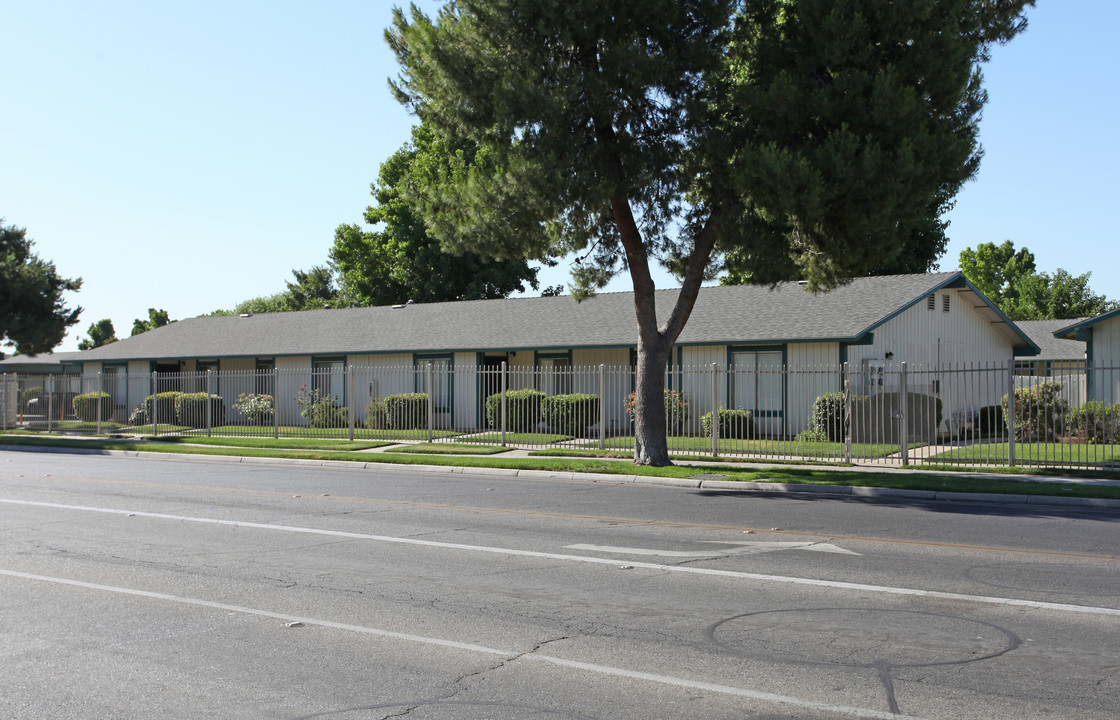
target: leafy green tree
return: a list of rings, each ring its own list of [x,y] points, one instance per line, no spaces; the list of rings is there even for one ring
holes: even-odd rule
[[[82,308],[67,308],[62,297],[64,292],[80,290],[81,278],[67,279],[59,275],[53,262],[41,258],[32,251],[34,241],[26,237],[26,229],[4,224],[0,217],[0,341],[7,340],[15,345],[18,353],[31,355],[48,352],[62,341],[69,327],[77,323]]]
[[[1089,286],[1090,273],[1075,276],[1060,267],[1053,274],[1037,271],[1034,254],[1025,247],[1017,250],[1009,239],[998,246],[993,243],[980,243],[975,249],[967,248],[959,254],[960,271],[1006,315],[1013,320],[1068,319],[1092,316],[1118,308],[1119,304],[1093,292]]]
[[[295,282],[287,282],[287,290],[285,294],[285,303],[288,310],[300,310],[321,309],[335,306],[338,294],[334,279],[334,272],[328,266],[314,266],[305,272],[296,269],[292,271]]]
[[[364,230],[360,225],[340,225],[329,258],[340,275],[341,291],[348,304],[363,306],[398,304],[406,301],[429,302],[504,298],[516,291],[524,291],[526,283],[537,290],[537,271],[523,259],[496,260],[473,252],[445,252],[439,240],[428,232],[423,220],[405,194],[413,166],[429,172],[432,167],[446,168],[448,155],[427,125],[422,124],[413,129],[412,140],[382,164],[377,182],[371,185],[371,194],[378,204],[365,209],[365,222],[380,229]],[[453,155],[469,165],[474,153],[474,143],[461,143]]]
[[[112,323],[111,319],[105,318],[90,325],[87,331],[88,337],[79,341],[77,346],[79,350],[87,350],[103,346],[117,341],[118,339],[115,334],[115,329]]]
[[[131,336],[135,336],[148,331],[165,326],[175,321],[171,320],[167,311],[162,309],[148,308],[148,319],[134,319]]]
[[[444,5],[434,21],[413,5],[409,15],[398,8],[386,36],[402,68],[391,85],[398,99],[430,126],[444,148],[471,141],[478,147],[471,161],[460,155],[413,176],[405,195],[420,207],[428,228],[445,246],[508,258],[559,257],[574,251],[583,259],[573,270],[574,294],[584,296],[626,270],[633,284],[637,330],[635,463],[668,464],[662,377],[670,349],[685,326],[702,282],[722,254],[730,269],[760,284],[798,275],[816,292],[890,263],[937,202],[951,198],[979,167],[978,122],[984,99],[979,68],[992,44],[1006,41],[1023,29],[1026,0],[618,0],[460,0]],[[662,262],[680,276],[682,286],[667,317],[658,318],[650,267]]]

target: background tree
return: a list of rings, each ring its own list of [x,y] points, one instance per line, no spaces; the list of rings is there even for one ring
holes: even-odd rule
[[[148,308],[148,319],[134,319],[131,336],[135,336],[142,333],[164,326],[176,321],[171,320],[167,311],[162,309]]]
[[[69,327],[77,323],[82,308],[67,309],[62,296],[64,292],[80,290],[81,278],[67,279],[59,275],[53,262],[42,259],[32,251],[34,242],[26,236],[26,229],[4,224],[0,217],[0,341],[7,340],[15,345],[18,353],[31,355],[48,352],[62,341]]]
[[[284,295],[286,305],[288,310],[305,310],[329,308],[335,306],[338,299],[338,290],[335,284],[333,271],[328,266],[314,266],[305,272],[296,269],[292,271],[295,282],[287,282],[287,291]]]
[[[439,241],[427,231],[423,218],[404,194],[414,167],[429,173],[432,167],[447,168],[448,150],[440,145],[429,127],[422,124],[413,129],[412,140],[382,164],[377,182],[371,185],[371,194],[378,204],[366,208],[364,222],[379,229],[368,231],[357,225],[340,225],[329,257],[340,276],[341,291],[349,305],[368,306],[398,304],[406,301],[429,302],[502,298],[525,289],[525,283],[537,290],[537,271],[523,259],[496,260],[473,252],[446,252]],[[454,151],[457,160],[468,166],[473,161],[474,143],[462,142]]]
[[[445,148],[467,140],[478,147],[471,163],[457,155],[426,173],[414,173],[406,195],[420,205],[429,230],[446,246],[511,258],[557,257],[574,250],[584,258],[573,272],[576,293],[587,293],[626,269],[633,284],[637,327],[635,462],[668,465],[663,390],[665,365],[716,254],[723,253],[731,269],[761,284],[799,275],[816,292],[891,262],[939,197],[951,198],[978,167],[977,123],[984,100],[979,67],[992,43],[1006,41],[1026,26],[1022,11],[1032,0],[860,0],[540,0],[461,0],[445,5],[434,21],[413,5],[408,18],[399,8],[386,35],[403,69],[392,87],[398,99],[429,125]],[[683,285],[667,318],[657,318],[650,262],[662,262],[678,273]]]
[[[115,334],[115,329],[112,323],[111,319],[105,318],[90,325],[87,331],[89,338],[81,339],[78,343],[78,350],[87,350],[103,346],[117,341],[118,339]]]
[[[975,249],[967,248],[960,253],[959,264],[963,274],[1012,320],[1069,319],[1094,316],[1118,308],[1120,304],[1094,293],[1089,286],[1090,272],[1075,276],[1060,267],[1053,274],[1037,271],[1034,255],[1026,247],[1016,250],[1012,241],[1008,240],[998,246],[993,243],[980,243]]]

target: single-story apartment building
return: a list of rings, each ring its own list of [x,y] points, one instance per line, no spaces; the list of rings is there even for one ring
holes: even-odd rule
[[[275,394],[277,404],[291,401],[301,384],[315,386],[361,413],[371,398],[426,389],[426,373],[398,371],[433,366],[433,390],[444,427],[482,427],[484,398],[496,390],[491,372],[506,362],[510,389],[532,385],[547,392],[596,392],[595,374],[567,372],[573,367],[632,367],[637,338],[633,292],[604,293],[578,303],[569,296],[517,298],[230,316],[210,316],[187,319],[80,354],[83,373],[101,376],[109,393],[138,402],[146,389],[129,390],[130,378],[216,371],[225,385],[217,390],[229,405],[241,391]],[[948,415],[954,408],[998,403],[1006,383],[985,390],[990,397],[954,397],[951,388],[941,386],[934,369],[964,365],[1008,367],[1016,358],[1038,355],[1040,348],[959,272],[857,278],[828,292],[813,294],[797,281],[768,286],[703,287],[667,369],[667,384],[688,396],[695,416],[712,409],[713,384],[698,373],[700,368],[725,368],[714,391],[719,406],[752,409],[769,434],[794,435],[805,428],[811,403],[818,395],[843,388],[842,365],[851,364],[853,391],[871,394],[902,361],[917,372],[909,389],[941,397]],[[673,288],[656,292],[658,317],[666,318],[679,292]],[[628,421],[620,402],[610,404],[608,422],[615,428]],[[239,372],[256,380],[236,387],[231,380]],[[812,383],[795,380],[794,372],[812,373]],[[278,387],[269,376],[296,378]],[[15,370],[2,361],[0,372]]]
[[[1085,343],[1086,362],[1089,368],[1088,377],[1088,395],[1090,399],[1111,403],[1120,402],[1120,309],[1089,318],[1072,322],[1067,321],[1064,327],[1058,328],[1054,333],[1054,337],[1070,341],[1077,340]]]

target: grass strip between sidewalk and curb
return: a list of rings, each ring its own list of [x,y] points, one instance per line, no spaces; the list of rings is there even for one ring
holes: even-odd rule
[[[50,448],[161,453],[203,456],[231,456],[349,462],[526,470],[663,478],[694,479],[698,476],[725,481],[851,487],[868,487],[923,491],[1113,499],[1120,500],[1120,486],[1077,483],[1066,484],[946,472],[915,471],[879,472],[801,466],[754,468],[731,464],[677,465],[666,467],[639,466],[611,459],[559,458],[534,457],[522,458],[447,456],[395,453],[378,453],[288,449],[281,445],[256,447],[201,446],[159,441],[88,440],[0,435],[0,446]],[[1097,477],[1103,473],[1077,473],[1077,477]]]

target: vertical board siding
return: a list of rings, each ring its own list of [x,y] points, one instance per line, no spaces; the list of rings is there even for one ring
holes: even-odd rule
[[[1093,385],[1094,399],[1108,403],[1120,403],[1120,315],[1102,322],[1092,327],[1092,357],[1091,362],[1094,368]]]
[[[839,361],[839,343],[790,343],[787,347],[788,371],[790,375],[788,386],[788,400],[786,408],[786,433],[791,436],[808,429],[811,409],[814,402],[820,395],[841,390],[841,367]]]
[[[860,375],[864,359],[894,367],[905,361],[910,370],[916,373],[908,385],[910,391],[941,397],[943,405],[943,418],[948,418],[954,413],[976,411],[985,406],[999,404],[1007,389],[1006,384],[987,377],[980,387],[965,388],[962,382],[947,382],[935,372],[937,368],[988,367],[1005,365],[1013,359],[1012,343],[992,327],[992,323],[973,308],[971,302],[955,290],[939,290],[932,311],[923,300],[874,330],[874,343],[867,346],[851,346],[848,353],[853,375]],[[943,312],[944,296],[949,296],[949,312]],[[856,392],[863,392],[856,383]]]
[[[727,391],[726,366],[728,361],[726,345],[712,345],[710,346],[687,346],[681,348],[681,366],[685,372],[681,380],[681,390],[689,403],[692,422],[699,426],[699,417],[713,410],[710,372],[696,372],[700,369],[709,370],[714,362],[720,370],[720,376],[717,382],[716,404],[723,407],[728,407]]]

